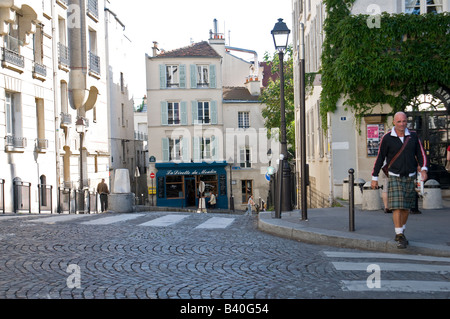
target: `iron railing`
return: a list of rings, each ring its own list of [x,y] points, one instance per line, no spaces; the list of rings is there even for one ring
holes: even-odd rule
[[[39,214],[43,211],[50,211],[50,213],[53,213],[52,206],[52,192],[53,186],[49,185],[42,184],[38,184],[39,210]]]
[[[31,193],[31,183],[24,182],[20,181],[13,181],[14,206],[14,213],[16,213],[20,211],[27,211],[31,214],[31,199],[30,201]]]

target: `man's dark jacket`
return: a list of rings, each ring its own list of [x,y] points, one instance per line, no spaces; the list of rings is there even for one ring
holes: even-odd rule
[[[405,140],[408,135],[411,138],[399,157],[390,166],[389,171],[396,174],[400,174],[400,176],[407,176],[412,173],[417,172],[418,168],[427,167],[427,158],[421,142],[416,133],[412,131],[406,130],[405,135]],[[384,135],[381,142],[376,160],[372,172],[372,176],[378,176],[386,158],[386,163],[390,163],[400,149],[404,145],[398,136],[392,135],[392,131],[390,131]]]

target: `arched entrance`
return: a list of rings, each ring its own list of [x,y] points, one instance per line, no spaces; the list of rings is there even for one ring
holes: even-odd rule
[[[442,188],[450,188],[450,174],[445,170],[446,158],[446,150],[450,143],[450,116],[449,112],[450,96],[450,91],[440,87],[437,91],[432,94],[421,94],[410,101],[405,108],[405,112],[408,117],[408,129],[416,131],[422,142],[428,158],[429,164],[429,170],[428,174],[429,178],[436,180],[440,183]]]

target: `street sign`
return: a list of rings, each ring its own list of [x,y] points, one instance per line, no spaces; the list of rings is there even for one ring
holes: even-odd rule
[[[270,182],[271,178],[271,175],[268,173],[265,174],[265,179]]]
[[[275,173],[275,168],[271,166],[270,166],[268,167],[267,168],[267,174],[272,175]]]
[[[155,178],[155,173],[151,172],[150,174],[150,178],[153,179]]]

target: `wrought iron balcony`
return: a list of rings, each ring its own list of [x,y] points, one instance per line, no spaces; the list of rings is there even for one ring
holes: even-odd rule
[[[36,62],[34,62],[33,65],[33,77],[43,80],[45,80],[45,79],[47,75],[47,69],[45,65],[40,64]]]
[[[17,52],[15,51],[10,50],[4,47],[2,49],[3,55],[2,59],[2,63],[4,67],[8,67],[11,65],[23,69],[25,64],[24,59],[24,57]]]
[[[67,126],[71,124],[72,124],[72,118],[71,114],[65,113],[61,113],[60,116],[61,120],[61,124],[59,125],[63,126]]]
[[[6,137],[5,135],[5,146],[8,148],[12,148],[16,149],[20,148],[21,149],[26,147],[27,145],[27,139],[23,137],[16,137],[11,135],[7,135]]]
[[[89,51],[89,72],[92,72],[97,75],[100,75],[100,57],[93,53],[94,52]]]
[[[35,146],[37,151],[43,151],[48,149],[48,140],[46,139],[37,138],[35,141]]]
[[[99,17],[98,0],[88,0],[88,2],[87,13],[92,16],[96,19],[100,18]]]
[[[63,44],[62,43],[58,43],[58,63],[62,66],[69,67],[70,65],[70,57],[69,48]]]

